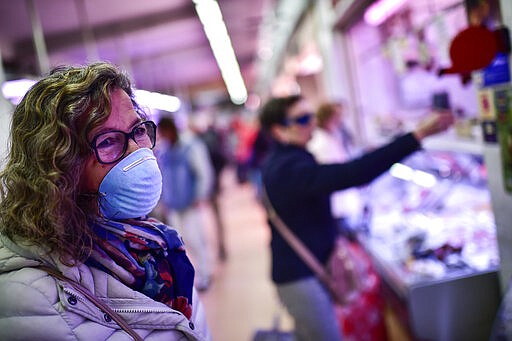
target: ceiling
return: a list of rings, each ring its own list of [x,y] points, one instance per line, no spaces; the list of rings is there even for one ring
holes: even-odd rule
[[[0,49],[7,79],[28,75],[37,76],[50,67],[62,64],[80,64],[90,60],[107,60],[122,66],[131,74],[137,88],[177,95],[192,96],[197,92],[216,89],[226,95],[220,72],[194,7],[193,0],[27,0],[0,0]],[[277,0],[218,0],[246,86],[250,91],[257,79],[257,54],[262,24]],[[47,50],[48,61],[38,57],[34,43],[32,23],[40,23],[44,43],[42,47]]]

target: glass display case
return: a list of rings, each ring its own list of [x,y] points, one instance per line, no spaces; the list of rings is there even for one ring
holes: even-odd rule
[[[487,182],[487,172],[481,155],[470,148],[470,152],[423,150],[396,164],[389,171],[370,184],[365,190],[368,198],[369,215],[367,232],[360,234],[360,240],[372,258],[385,286],[387,298],[414,340],[484,340],[488,338],[500,299],[498,275],[499,259],[495,224]]]

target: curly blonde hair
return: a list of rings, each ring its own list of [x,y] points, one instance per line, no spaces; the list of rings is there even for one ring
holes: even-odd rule
[[[143,112],[135,101],[129,77],[122,71],[109,63],[99,62],[81,66],[73,67],[69,66],[56,68],[31,88],[14,110],[10,135],[10,148],[5,168],[0,173],[0,232],[14,241],[22,241],[41,246],[51,252],[56,252],[64,263],[70,265],[77,261],[84,261],[90,254],[94,237],[87,223],[98,217],[97,196],[80,192],[80,179],[84,170],[85,162],[92,152],[87,137],[89,132],[106,121],[111,113],[111,101],[110,97],[112,90],[120,88],[128,94],[141,117],[146,118]]]

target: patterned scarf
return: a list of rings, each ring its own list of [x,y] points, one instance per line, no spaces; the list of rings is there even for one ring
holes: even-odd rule
[[[145,220],[130,219],[121,221],[107,220],[93,223],[91,226],[98,237],[92,254],[86,263],[102,270],[112,275],[129,287],[144,294],[149,297],[183,313],[189,320],[192,313],[192,291],[194,276],[194,269],[185,252],[184,244],[175,230],[153,218]]]

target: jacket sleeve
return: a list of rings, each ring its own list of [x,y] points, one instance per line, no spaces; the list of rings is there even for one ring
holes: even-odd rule
[[[268,184],[273,185],[278,184],[283,193],[308,194],[328,194],[336,191],[367,184],[385,172],[395,163],[400,161],[419,149],[420,145],[413,135],[409,133],[404,135],[385,145],[348,162],[343,163],[323,164],[318,164],[310,153],[310,159],[298,155],[296,161],[287,161],[279,166],[287,166],[274,174],[275,175]]]
[[[391,168],[393,164],[401,161],[405,158],[418,150],[421,146],[412,133],[410,133],[399,137],[389,143],[347,163],[338,164],[334,171],[346,176],[346,178],[338,176],[341,189],[356,186],[365,185]]]
[[[30,285],[21,282],[11,281],[0,281],[0,340],[78,340],[71,327],[65,320],[59,311],[58,296],[57,290],[53,282],[50,286],[45,282],[54,280],[48,277],[38,279]]]

